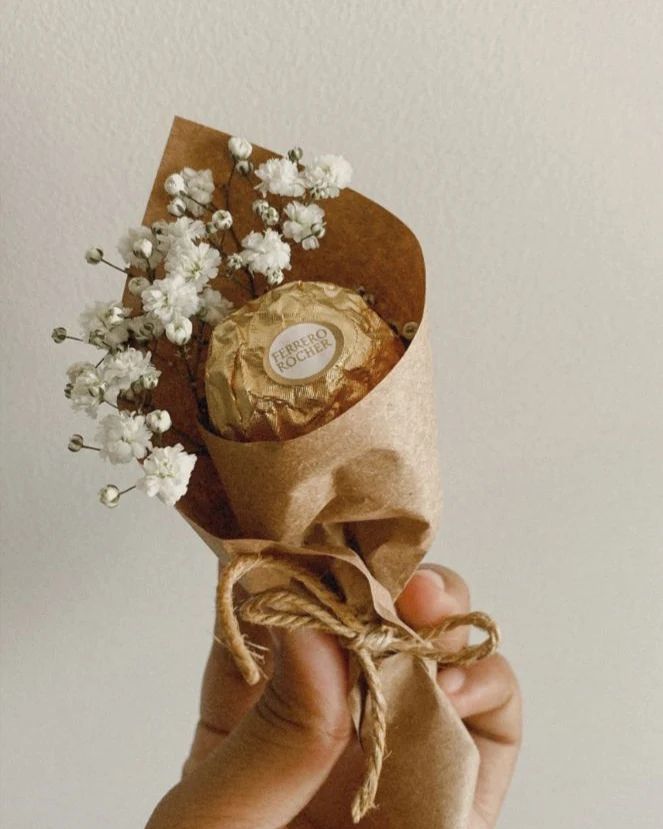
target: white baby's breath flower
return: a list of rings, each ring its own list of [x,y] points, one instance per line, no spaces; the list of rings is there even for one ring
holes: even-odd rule
[[[269,268],[265,273],[266,281],[270,287],[274,287],[280,284],[284,281],[284,275],[282,270],[278,268]]]
[[[171,246],[182,241],[188,241],[195,242],[203,238],[206,233],[205,226],[202,221],[183,216],[175,221],[162,223],[156,235],[158,248],[163,254],[167,254]]]
[[[349,162],[341,156],[327,154],[315,158],[311,164],[305,166],[302,174],[306,188],[310,191],[313,198],[320,199],[337,197],[342,189],[350,185],[352,174],[352,168]]]
[[[150,365],[145,372],[140,378],[140,383],[143,388],[147,390],[152,390],[157,387],[161,371],[157,369],[154,365]]]
[[[130,278],[127,284],[128,289],[131,294],[136,296],[140,296],[144,290],[151,285],[150,281],[146,277],[140,276]]]
[[[152,388],[156,385],[160,372],[152,365],[150,352],[144,353],[134,348],[129,348],[123,351],[108,355],[102,362],[99,368],[99,372],[105,384],[105,399],[114,404],[117,402],[118,395],[129,391],[134,383],[141,382],[145,388]]]
[[[164,332],[164,326],[160,319],[153,314],[142,314],[131,318],[128,322],[130,331],[135,339],[142,343],[160,337]]]
[[[183,197],[188,211],[194,216],[201,216],[204,212],[204,208],[200,205],[207,205],[211,203],[214,190],[214,183],[211,170],[207,169],[197,171],[190,167],[186,167],[180,172],[185,184],[186,196]]]
[[[167,177],[164,183],[164,188],[167,194],[171,196],[177,196],[186,191],[186,184],[183,177],[180,173],[173,173]]]
[[[257,167],[254,174],[262,181],[256,187],[264,197],[268,193],[285,196],[300,196],[306,191],[298,167],[293,162],[286,158],[271,158]]]
[[[230,212],[224,209],[221,209],[214,212],[211,218],[211,222],[215,229],[221,231],[225,231],[231,228],[233,224],[233,218]]]
[[[178,196],[172,199],[167,206],[167,209],[170,214],[176,217],[183,217],[187,209],[187,205],[183,198]]]
[[[133,245],[133,251],[135,255],[149,261],[149,259],[152,254],[154,247],[153,242],[149,239],[143,238],[135,241]]]
[[[155,448],[146,459],[143,465],[144,477],[138,481],[137,487],[151,497],[157,496],[163,503],[172,506],[186,493],[191,475],[196,462],[196,456],[185,452],[181,443],[173,446]]]
[[[155,410],[147,414],[146,419],[146,423],[149,429],[154,433],[159,434],[163,434],[171,428],[172,422],[169,412],[165,410]]]
[[[300,243],[304,249],[312,249],[319,246],[318,239],[322,237],[325,231],[324,222],[324,210],[316,204],[305,205],[295,201],[288,204],[285,208],[285,213],[289,219],[283,223],[283,233],[286,238],[292,238],[295,242]]]
[[[234,136],[228,140],[228,147],[232,157],[236,160],[245,160],[249,158],[252,152],[253,147],[245,138]]]
[[[67,371],[70,386],[68,395],[75,411],[85,411],[90,417],[95,417],[100,404],[104,399],[106,387],[103,377],[97,368],[91,362],[81,362],[71,365]]]
[[[199,307],[199,299],[194,285],[179,275],[173,275],[156,281],[147,289],[141,295],[144,310],[155,315],[165,325],[182,318],[187,318],[196,313]]]
[[[106,415],[99,423],[99,427],[96,434],[96,440],[100,447],[100,457],[114,464],[127,463],[134,459],[142,459],[152,447],[151,440],[151,432],[146,423],[145,416],[128,412],[120,412]]]
[[[188,318],[180,317],[172,321],[165,326],[165,333],[168,340],[178,346],[182,346],[189,342],[191,338],[193,329],[192,322]]]
[[[96,247],[90,247],[85,253],[85,259],[88,264],[97,264],[102,261],[103,257],[103,252],[100,248]]]
[[[229,314],[234,307],[233,303],[227,299],[218,291],[208,287],[201,293],[201,307],[198,315],[209,325],[215,325]]]
[[[83,336],[85,340],[99,347],[107,347],[112,348],[120,346],[127,341],[129,335],[127,318],[131,309],[123,307],[119,302],[95,302],[87,307],[80,315],[79,320]]]
[[[241,241],[243,249],[241,253],[242,261],[252,272],[265,274],[271,270],[285,270],[290,269],[290,246],[284,242],[278,232],[268,229],[264,233],[252,232]]]
[[[114,485],[110,484],[103,487],[99,492],[99,499],[102,504],[107,507],[112,508],[116,507],[119,503],[121,495],[119,488]]]
[[[262,218],[268,209],[269,211],[270,206],[268,201],[264,199],[257,199],[252,202],[252,210],[258,217]]]
[[[125,236],[121,238],[118,244],[118,250],[124,261],[127,265],[136,267],[141,270],[145,270],[148,264],[151,268],[155,268],[160,262],[163,256],[156,246],[156,238],[151,228],[144,226],[130,228]],[[142,253],[136,253],[134,246],[142,240],[147,240],[152,246],[149,256],[145,258]]]
[[[240,253],[233,253],[228,256],[225,264],[227,269],[231,272],[236,271],[243,267],[244,264],[242,256]]]
[[[221,257],[217,249],[206,243],[194,244],[188,240],[183,240],[171,246],[166,259],[165,268],[170,277],[181,277],[184,281],[193,285],[198,293],[211,280],[217,276],[219,267],[221,263]]]

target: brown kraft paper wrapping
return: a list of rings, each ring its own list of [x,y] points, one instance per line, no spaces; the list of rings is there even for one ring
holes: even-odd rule
[[[154,403],[169,409],[178,430],[203,441],[210,455],[199,457],[188,494],[178,504],[179,510],[222,562],[243,553],[271,553],[291,559],[317,573],[331,572],[356,614],[368,620],[377,617],[407,630],[395,613],[394,600],[431,545],[438,522],[440,494],[432,368],[424,303],[425,283],[423,259],[416,238],[395,216],[354,191],[344,191],[342,198],[325,201],[329,229],[319,251],[293,250],[291,279],[331,281],[351,288],[362,284],[377,297],[376,310],[387,320],[422,323],[402,358],[369,394],[334,420],[309,433],[281,442],[242,443],[219,438],[198,423],[195,409],[183,391],[188,381],[177,361],[162,344],[153,358],[163,372]],[[405,652],[382,658],[378,668],[387,702],[387,750],[374,809],[358,825],[410,829],[465,829],[469,818],[478,768],[478,753],[473,741],[435,681],[435,664]],[[167,215],[163,182],[169,174],[186,166],[212,169],[217,183],[228,178],[227,135],[176,117],[143,221],[147,224]],[[251,227],[249,182],[238,181],[231,209],[242,235]],[[270,571],[261,570],[246,577],[243,585],[252,592],[275,582]],[[357,726],[360,722],[361,693],[356,685],[349,699]],[[214,285],[240,305],[245,299],[224,283]],[[253,161],[257,164],[274,153],[255,147]]]

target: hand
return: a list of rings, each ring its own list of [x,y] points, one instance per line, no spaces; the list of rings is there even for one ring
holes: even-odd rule
[[[182,779],[159,803],[145,829],[328,829],[350,829],[349,802],[361,774],[363,758],[354,735],[347,707],[348,676],[347,656],[332,636],[309,630],[270,634],[263,629],[247,628],[249,639],[267,648],[265,668],[269,679],[259,686],[247,687],[224,648],[214,642],[203,679],[201,715]],[[480,754],[480,767],[472,816],[467,829],[492,829],[511,778],[521,736],[520,695],[514,673],[505,659],[497,654],[467,669],[447,668],[438,672],[438,685],[446,693],[474,739]],[[447,616],[469,611],[469,592],[461,577],[448,569],[430,565],[416,571],[397,603],[399,614],[413,628],[437,625]],[[456,649],[467,642],[467,630],[459,629],[445,636],[445,646]],[[360,823],[364,826],[379,829],[389,822],[377,809]]]

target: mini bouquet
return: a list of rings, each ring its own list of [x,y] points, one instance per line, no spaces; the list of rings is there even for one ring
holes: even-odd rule
[[[260,654],[244,637],[239,621],[290,628],[308,626],[334,633],[351,655],[353,687],[348,700],[366,760],[365,776],[349,810],[357,823],[376,805],[385,808],[394,824],[417,829],[466,826],[479,763],[475,745],[435,681],[436,664],[469,664],[495,651],[499,633],[490,618],[479,612],[450,618],[438,629],[416,634],[398,618],[393,603],[433,540],[440,504],[430,350],[426,333],[424,264],[417,239],[395,216],[348,188],[353,170],[341,156],[324,155],[307,162],[298,147],[282,157],[215,130],[176,117],[141,226],[129,230],[119,243],[120,265],[95,246],[84,258],[122,274],[124,296],[86,308],[75,335],[60,326],[52,332],[54,341],[77,340],[96,350],[90,359],[70,366],[65,392],[73,407],[98,421],[94,436],[72,435],[70,451],[93,450],[114,466],[139,462],[138,479],[103,486],[99,498],[113,508],[134,488],[175,507],[222,561],[216,605],[223,639],[247,682],[254,684],[261,678]],[[484,641],[449,654],[438,644],[441,632],[472,624],[486,633]],[[249,596],[238,602],[235,589],[240,580]]]

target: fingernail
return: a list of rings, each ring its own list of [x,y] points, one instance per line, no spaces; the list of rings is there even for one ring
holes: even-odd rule
[[[444,591],[446,586],[444,579],[438,571],[427,568],[422,568],[416,572],[414,577],[427,580],[432,584],[434,584],[439,590]]]
[[[443,691],[450,695],[458,694],[465,682],[466,675],[463,669],[456,667],[452,667],[440,672],[438,676],[438,682]]]

